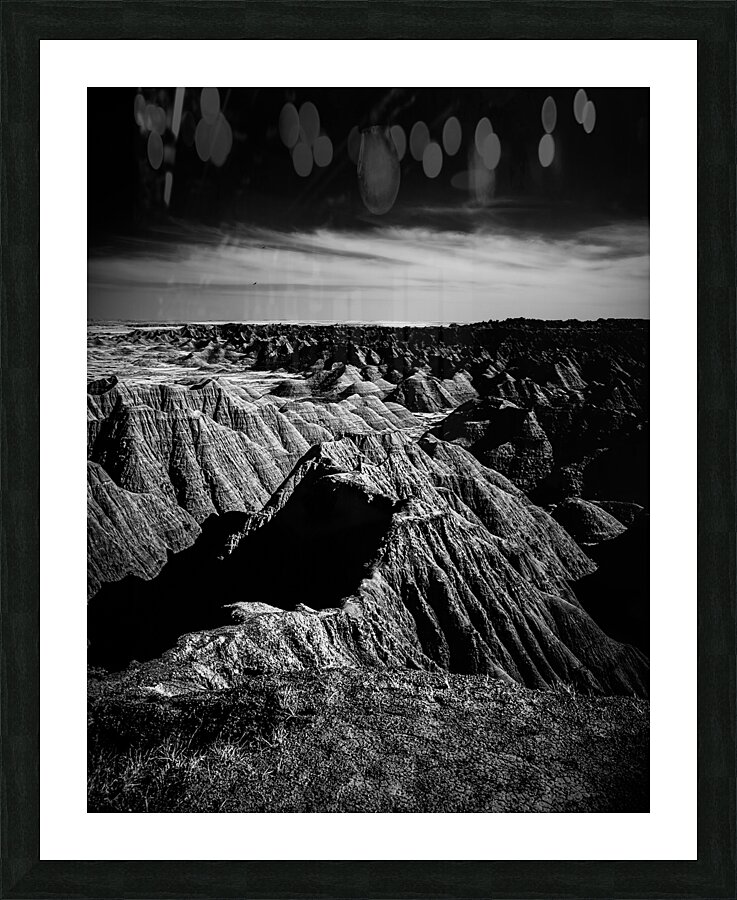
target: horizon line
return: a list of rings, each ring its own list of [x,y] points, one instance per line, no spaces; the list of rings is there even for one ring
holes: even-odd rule
[[[145,325],[153,327],[173,327],[191,325],[260,325],[329,326],[351,325],[356,326],[393,327],[438,327],[483,325],[481,324],[525,321],[530,322],[590,322],[623,321],[650,321],[650,315],[645,316],[601,316],[594,318],[544,318],[525,316],[514,316],[497,319],[491,318],[465,322],[454,320],[414,321],[404,320],[352,320],[342,319],[330,320],[298,319],[288,320],[284,319],[256,320],[231,318],[206,320],[196,319],[157,320],[145,319],[87,319],[87,327],[98,325]]]

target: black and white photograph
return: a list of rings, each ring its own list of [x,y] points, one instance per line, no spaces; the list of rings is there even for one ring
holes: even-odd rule
[[[87,90],[87,810],[96,813],[624,813],[650,810],[650,433],[650,90],[554,84],[532,88],[100,87]]]

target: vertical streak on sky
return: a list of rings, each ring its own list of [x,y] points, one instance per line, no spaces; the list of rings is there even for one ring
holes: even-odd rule
[[[302,234],[260,230],[235,236],[210,233],[208,242],[140,242],[126,255],[96,255],[89,260],[89,313],[91,318],[178,320],[194,316],[199,319],[462,322],[522,316],[540,318],[647,317],[649,300],[649,240],[647,227],[641,224],[618,225],[588,229],[566,238],[544,239],[519,234],[434,232],[420,229],[391,229],[354,233],[323,231]]]

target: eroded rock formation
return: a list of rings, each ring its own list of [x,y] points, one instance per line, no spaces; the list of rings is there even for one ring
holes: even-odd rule
[[[491,323],[438,329],[323,326],[188,326],[127,332],[125,350],[138,354],[132,373],[124,363],[88,384],[88,454],[90,471],[89,578],[93,662],[118,668],[138,659],[116,677],[117,684],[166,694],[238,686],[251,672],[336,667],[397,667],[487,675],[537,689],[564,684],[586,693],[647,694],[647,660],[641,651],[615,641],[616,629],[601,630],[576,596],[575,585],[596,578],[596,562],[582,549],[617,540],[643,512],[648,474],[641,469],[646,423],[646,329],[639,323]],[[117,615],[121,640],[114,646],[101,632]],[[158,377],[155,360],[167,359],[167,378]],[[119,337],[109,339],[113,360]],[[147,641],[135,637],[149,627]]]

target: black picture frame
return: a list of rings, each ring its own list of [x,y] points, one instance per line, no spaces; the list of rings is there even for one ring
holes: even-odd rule
[[[0,330],[1,450],[2,734],[2,876],[0,894],[3,898],[125,897],[130,898],[302,898],[658,897],[735,898],[735,4],[719,1],[602,0],[480,2],[353,2],[200,2],[100,2],[4,2],[1,6],[1,128],[0,191],[2,286]],[[324,38],[331,39],[697,39],[698,47],[698,861],[387,862],[315,861],[39,861],[39,40],[44,39],[130,39],[145,36],[154,39]]]

